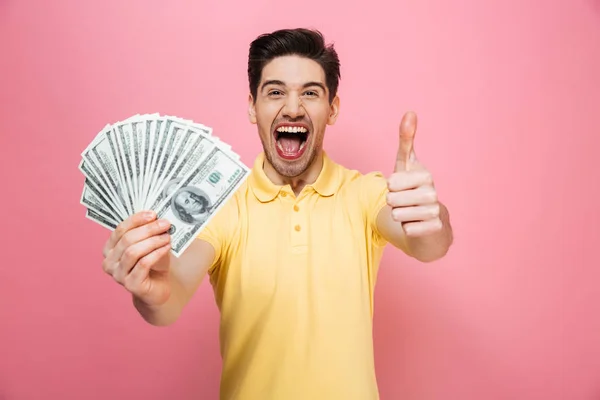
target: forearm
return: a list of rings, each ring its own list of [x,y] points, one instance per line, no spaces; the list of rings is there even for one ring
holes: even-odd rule
[[[425,262],[429,262],[434,261],[444,256],[447,252],[453,241],[453,234],[448,211],[446,207],[440,203],[440,213],[439,217],[442,223],[442,228],[434,233],[422,236],[407,236],[405,239],[410,255],[419,260]]]

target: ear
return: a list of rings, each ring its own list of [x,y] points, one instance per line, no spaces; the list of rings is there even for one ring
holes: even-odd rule
[[[249,94],[248,99],[248,111],[249,119],[252,124],[256,124],[257,123],[255,106],[254,101],[252,94]]]
[[[339,108],[340,100],[338,96],[336,95],[334,99],[332,101],[330,107],[330,112],[327,123],[328,125],[332,125],[336,122],[339,112]]]

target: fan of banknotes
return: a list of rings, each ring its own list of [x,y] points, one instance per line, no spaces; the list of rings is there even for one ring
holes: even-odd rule
[[[78,167],[85,177],[80,203],[86,207],[86,217],[113,231],[118,224],[133,214],[143,210],[154,210],[158,217],[171,221],[170,234],[173,254],[179,257],[211,218],[234,193],[248,176],[249,170],[227,144],[212,135],[212,128],[189,120],[156,114],[134,115],[127,119],[104,127],[82,153],[82,159]]]

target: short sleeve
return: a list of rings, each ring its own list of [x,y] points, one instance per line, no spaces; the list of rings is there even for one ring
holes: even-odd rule
[[[373,235],[374,245],[383,246],[387,244],[387,240],[382,236],[377,227],[377,218],[381,209],[387,205],[386,197],[388,192],[387,181],[386,177],[380,172],[372,172],[361,176],[360,195],[361,205],[365,213],[366,221]]]
[[[237,196],[233,196],[219,209],[197,236],[196,239],[203,240],[211,244],[215,252],[215,257],[208,271],[209,275],[213,273],[224,261],[233,231],[233,227],[237,218]]]

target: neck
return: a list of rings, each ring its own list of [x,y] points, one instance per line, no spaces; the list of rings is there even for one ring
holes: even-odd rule
[[[302,174],[292,177],[283,176],[276,171],[269,161],[265,158],[263,165],[263,169],[267,177],[276,185],[289,185],[297,197],[303,188],[307,185],[313,184],[318,178],[323,166],[323,153],[320,151],[315,159]]]

